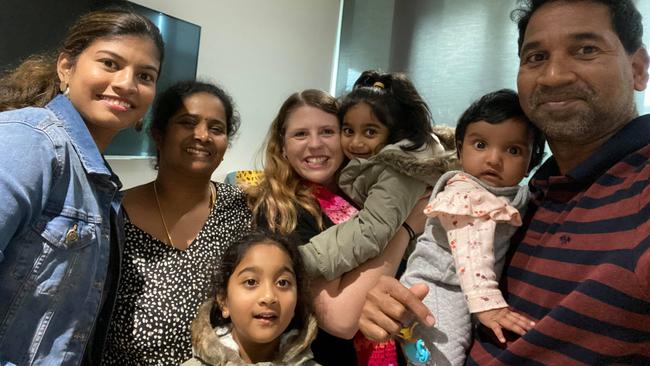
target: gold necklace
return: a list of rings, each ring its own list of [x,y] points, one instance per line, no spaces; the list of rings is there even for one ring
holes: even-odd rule
[[[157,191],[156,181],[154,180],[153,184],[154,192],[155,197],[160,217],[167,237],[168,243],[171,247],[178,249],[173,243],[172,239],[165,220],[161,207]],[[210,214],[216,202],[216,190],[213,183],[209,182],[210,195],[209,210],[209,214]]]
[[[210,214],[214,207],[216,202],[216,189],[214,185],[210,180],[209,182],[210,194],[209,213]]]

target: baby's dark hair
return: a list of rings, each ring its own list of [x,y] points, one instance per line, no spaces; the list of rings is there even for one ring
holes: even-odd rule
[[[264,244],[274,245],[283,250],[289,257],[292,263],[296,281],[297,295],[297,301],[294,316],[285,332],[294,329],[300,330],[306,328],[312,311],[311,300],[309,289],[308,278],[304,269],[302,259],[295,244],[283,237],[274,233],[262,230],[256,230],[246,234],[239,240],[230,245],[224,254],[214,280],[214,299],[226,299],[228,282],[235,269],[249,250],[257,245]],[[221,309],[216,305],[211,308],[210,320],[213,327],[225,325],[231,323],[231,319],[223,317]]]
[[[424,145],[433,143],[432,130],[433,121],[429,108],[412,83],[404,73],[381,73],[370,70],[362,73],[355,83],[352,91],[342,98],[338,115],[341,124],[347,111],[354,106],[360,103],[365,103],[369,105],[375,117],[389,129],[388,144],[393,144],[401,140],[406,139],[412,143],[401,147],[406,151],[416,150]]]
[[[545,138],[541,131],[527,118],[520,105],[518,95],[515,91],[508,89],[502,89],[497,91],[486,94],[472,104],[461,116],[457,124],[455,132],[455,137],[458,157],[460,157],[463,142],[467,128],[470,124],[481,121],[487,122],[491,124],[498,124],[510,118],[518,118],[527,123],[529,132],[532,132],[533,140],[531,158],[527,171],[530,172],[533,168],[541,163],[544,156]]]

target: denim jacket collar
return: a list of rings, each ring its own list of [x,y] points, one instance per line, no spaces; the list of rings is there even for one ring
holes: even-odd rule
[[[69,136],[74,147],[77,151],[85,171],[90,174],[98,174],[112,176],[112,172],[108,167],[89,131],[83,119],[67,97],[60,94],[49,102],[45,107],[53,112],[60,120],[65,121],[63,127]]]

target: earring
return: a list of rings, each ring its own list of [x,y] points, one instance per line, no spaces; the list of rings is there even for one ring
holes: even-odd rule
[[[68,97],[69,95],[69,86],[66,81],[61,81],[59,86],[60,90],[63,94],[64,96]]]
[[[222,305],[218,298],[216,298],[214,302],[214,306],[218,307],[220,309],[222,313],[222,317],[225,319],[229,317],[229,311],[226,309],[222,309]]]
[[[144,117],[136,121],[136,123],[134,125],[135,130],[139,132],[140,131],[141,131],[143,127]]]

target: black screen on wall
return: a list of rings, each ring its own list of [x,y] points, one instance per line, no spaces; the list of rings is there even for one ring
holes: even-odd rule
[[[68,28],[81,15],[89,11],[109,7],[118,7],[127,8],[145,16],[158,26],[161,31],[165,44],[165,58],[157,87],[157,92],[163,90],[175,82],[181,80],[194,79],[196,75],[200,38],[200,26],[188,22],[128,1],[102,0],[67,0],[63,1],[41,0],[0,0],[0,71],[6,71],[16,66],[25,58],[32,54],[55,51],[66,34]],[[146,132],[149,122],[150,112],[145,119],[145,127],[142,132],[137,132],[133,129],[127,129],[118,134],[106,151],[106,155],[135,156],[155,156],[155,147]]]
[[[181,80],[195,79],[196,75],[200,38],[200,26],[191,23],[139,5],[130,3],[130,7],[135,11],[145,16],[158,26],[162,34],[165,44],[165,56],[160,77],[157,84],[157,94],[174,83]],[[146,116],[144,127],[140,133],[131,128],[121,131],[105,151],[105,155],[132,156],[156,156],[155,146],[148,133],[148,127],[150,123],[150,111]]]

